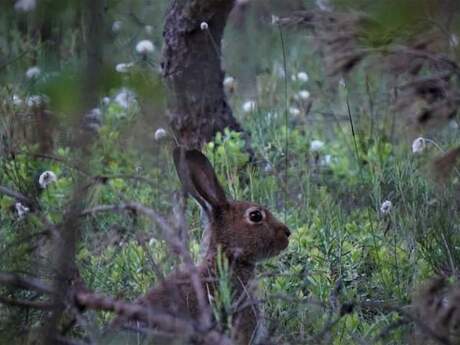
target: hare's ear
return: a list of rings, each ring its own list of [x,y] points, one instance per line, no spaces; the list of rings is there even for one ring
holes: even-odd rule
[[[204,209],[209,213],[224,206],[228,203],[225,193],[219,182],[212,166],[207,158],[199,150],[187,150],[177,147],[173,153],[175,165],[180,179],[187,192],[191,194]]]

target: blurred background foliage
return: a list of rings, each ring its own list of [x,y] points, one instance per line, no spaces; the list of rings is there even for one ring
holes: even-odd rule
[[[405,77],[385,72],[377,60],[366,60],[348,72],[332,76],[313,34],[305,30],[285,28],[272,23],[272,16],[288,16],[295,10],[316,10],[366,14],[365,28],[358,40],[362,48],[381,48],[436,31],[444,41],[438,51],[457,63],[459,59],[460,11],[455,1],[421,1],[413,0],[261,1],[240,1],[227,25],[223,43],[223,64],[227,74],[226,91],[236,117],[250,135],[257,164],[251,164],[240,133],[224,131],[204,148],[229,193],[236,198],[264,203],[294,231],[289,248],[280,256],[261,265],[259,277],[267,324],[274,342],[282,344],[407,344],[418,336],[416,328],[401,310],[414,310],[413,297],[425,280],[439,274],[455,285],[460,264],[459,170],[455,170],[444,184],[435,181],[430,166],[432,159],[460,144],[457,113],[451,116],[444,127],[413,128],[393,106],[395,80],[403,84]],[[103,1],[103,14],[98,20],[102,37],[98,42],[98,69],[94,81],[90,72],[91,12],[89,2],[38,0],[33,11],[21,11],[11,2],[0,3],[0,185],[22,193],[34,201],[21,216],[14,198],[0,194],[0,271],[26,273],[47,279],[52,252],[45,230],[49,222],[60,224],[77,180],[85,177],[89,185],[83,207],[137,201],[167,215],[172,213],[174,192],[180,188],[169,151],[174,142],[167,125],[165,92],[161,74],[162,25],[168,4],[167,0]],[[158,270],[165,275],[179,265],[178,259],[168,253],[155,225],[136,213],[110,212],[83,216],[81,240],[78,244],[77,263],[89,288],[131,300],[148,290],[159,279]],[[0,305],[0,342],[31,344],[45,313]],[[187,211],[191,252],[198,261],[202,229],[198,207],[192,203]],[[94,337],[111,315],[90,313],[87,317],[95,323],[81,324],[71,333],[77,337]],[[0,286],[0,296],[41,301],[41,296]],[[83,156],[75,141],[81,131],[88,133],[90,155]],[[52,171],[58,179],[44,189],[37,183],[43,171]],[[155,49],[148,54],[139,54],[135,48],[140,40],[151,40]],[[418,136],[426,139],[422,150],[413,150],[412,143]],[[422,74],[427,77],[436,71],[425,69]],[[384,201],[392,201],[389,209],[382,208]],[[36,65],[40,73],[28,73]],[[119,64],[129,64],[122,73]]]

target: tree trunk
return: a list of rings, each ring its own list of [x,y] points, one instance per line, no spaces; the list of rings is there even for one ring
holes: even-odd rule
[[[221,42],[227,18],[234,4],[234,0],[176,0],[171,3],[165,22],[164,33],[164,44],[162,62],[163,73],[169,92],[169,116],[171,126],[180,144],[192,147],[200,148],[202,144],[211,140],[217,132],[222,131],[227,127],[233,130],[241,131],[241,127],[233,116],[231,109],[227,102],[223,87],[224,73],[221,66]],[[201,27],[203,22],[207,24],[207,29]]]

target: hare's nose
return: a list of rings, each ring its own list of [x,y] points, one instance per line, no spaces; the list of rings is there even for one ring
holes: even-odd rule
[[[286,236],[288,237],[292,234],[291,233],[288,227],[285,226],[283,229]]]

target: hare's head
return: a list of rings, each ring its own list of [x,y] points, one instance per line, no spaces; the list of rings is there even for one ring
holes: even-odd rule
[[[232,201],[227,198],[208,159],[200,152],[196,150],[186,150],[178,148],[174,152],[174,159],[177,171],[181,181],[187,192],[193,196],[205,211],[209,221],[210,249],[215,250],[219,245],[230,258],[242,260],[249,262],[254,262],[277,255],[287,247],[290,234],[288,227],[275,218],[266,208],[257,204],[243,201]]]

